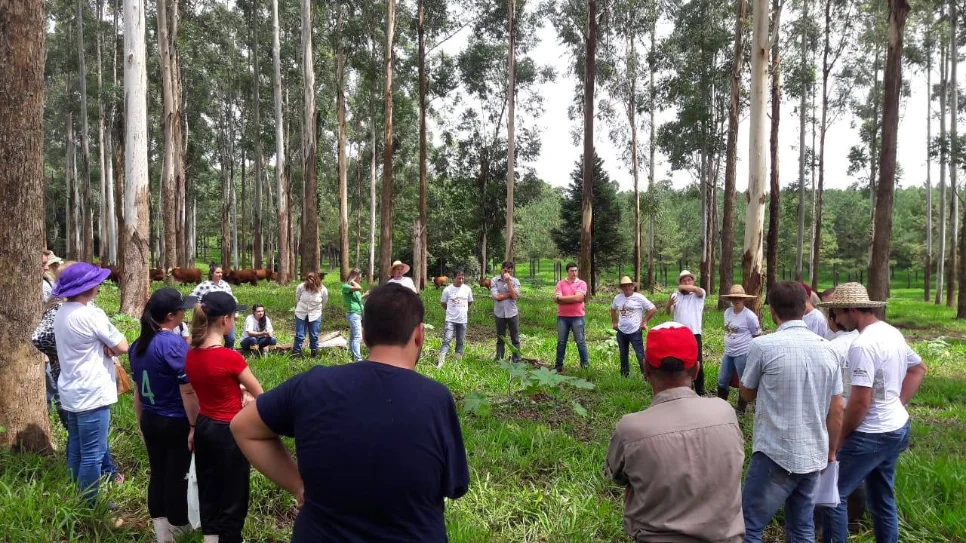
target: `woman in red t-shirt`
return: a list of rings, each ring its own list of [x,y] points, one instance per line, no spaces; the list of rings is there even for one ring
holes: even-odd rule
[[[194,311],[191,347],[186,359],[186,374],[196,394],[200,408],[194,433],[194,447],[199,490],[200,517],[205,542],[234,543],[243,541],[241,535],[248,508],[250,464],[236,445],[230,429],[230,421],[243,407],[243,396],[247,393],[255,398],[262,393],[262,388],[240,354],[223,346],[223,337],[229,331],[234,329],[237,312],[244,310],[229,293],[216,291],[205,294]]]

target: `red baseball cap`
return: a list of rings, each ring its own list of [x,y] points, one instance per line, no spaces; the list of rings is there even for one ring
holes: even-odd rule
[[[669,371],[687,370],[694,367],[698,359],[698,347],[696,339],[692,331],[688,328],[676,322],[666,322],[651,329],[647,334],[645,356],[647,363],[652,367]]]
[[[810,298],[812,296],[812,292],[813,292],[809,285],[804,282],[800,282],[800,284],[804,289],[806,294],[806,298]]]

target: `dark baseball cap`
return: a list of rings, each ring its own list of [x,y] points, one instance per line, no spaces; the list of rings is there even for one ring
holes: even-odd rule
[[[170,313],[176,313],[177,311],[191,309],[198,303],[198,297],[194,296],[185,296],[173,288],[166,287],[158,290],[153,293],[148,301],[147,308],[151,316],[155,321],[160,322]]]
[[[203,310],[208,318],[216,318],[241,312],[247,310],[246,306],[239,304],[232,295],[222,291],[214,291],[206,294],[202,297],[200,302]]]

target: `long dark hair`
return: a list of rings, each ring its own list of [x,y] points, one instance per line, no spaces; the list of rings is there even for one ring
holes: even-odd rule
[[[147,305],[143,311],[140,319],[141,329],[140,337],[136,340],[134,350],[135,354],[139,356],[144,355],[149,345],[160,329],[160,324],[152,317],[150,305]]]
[[[258,331],[260,332],[265,331],[267,323],[267,312],[263,312],[262,317],[257,319],[258,325]],[[253,316],[260,307],[264,310],[264,306],[261,304],[253,304],[252,309]]]
[[[318,275],[314,272],[309,272],[306,276],[304,283],[306,289],[312,292],[318,292],[321,286],[321,282]]]

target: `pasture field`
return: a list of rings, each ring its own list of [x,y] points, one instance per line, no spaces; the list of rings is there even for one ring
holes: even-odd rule
[[[475,286],[466,357],[458,365],[451,354],[443,370],[435,367],[444,319],[438,291],[431,287],[422,294],[431,330],[417,370],[447,385],[457,399],[471,472],[471,488],[464,498],[447,504],[447,527],[452,542],[629,542],[622,529],[622,490],[601,475],[611,430],[622,415],[648,406],[651,391],[633,365],[630,379],[620,378],[617,350],[610,328],[609,306],[616,289],[607,286],[588,304],[587,335],[591,367],[580,371],[572,342],[565,363],[566,373],[592,383],[594,388],[532,383],[526,389],[493,359],[495,335],[491,301],[483,289]],[[896,290],[888,310],[888,319],[900,327],[929,366],[929,373],[910,407],[914,423],[910,448],[901,458],[896,482],[903,541],[931,542],[966,541],[966,361],[966,322],[953,320],[954,311],[922,302],[921,289]],[[52,418],[58,450],[50,456],[0,454],[0,542],[102,541],[107,542],[153,541],[146,505],[148,459],[137,432],[131,395],[124,395],[113,411],[111,445],[117,464],[128,480],[122,485],[108,485],[101,495],[119,506],[110,514],[104,505],[91,511],[68,480],[63,449],[67,435]],[[546,264],[534,281],[523,264],[519,272],[523,286],[520,304],[523,355],[553,365],[556,342],[551,266]],[[293,499],[259,474],[253,474],[250,510],[245,529],[246,542],[287,541],[296,512]],[[294,287],[267,283],[233,289],[242,304],[263,303],[273,321],[280,343],[290,343],[293,335]],[[351,362],[343,349],[324,349],[318,358],[295,359],[280,353],[248,361],[266,390],[315,364],[332,365]],[[704,344],[708,383],[714,383],[723,349],[722,314],[711,297],[705,315]],[[323,332],[338,330],[349,335],[336,274],[330,274],[326,283],[331,296],[323,318]],[[97,301],[112,316],[118,311],[118,288],[106,285]],[[113,317],[130,341],[136,338],[139,324],[126,316]],[[742,420],[748,457],[751,451],[752,408]],[[873,541],[870,525],[866,524],[854,541]],[[660,307],[667,300],[667,293],[644,293]],[[768,531],[772,541],[780,541],[781,527],[775,522]],[[660,310],[654,323],[669,320]],[[184,541],[202,541],[199,532]],[[765,319],[765,329],[775,329],[769,318]]]

